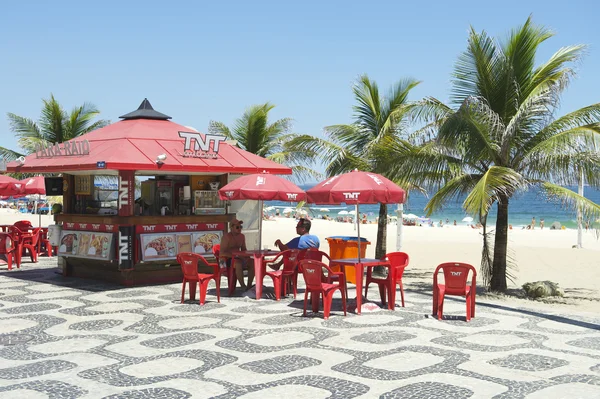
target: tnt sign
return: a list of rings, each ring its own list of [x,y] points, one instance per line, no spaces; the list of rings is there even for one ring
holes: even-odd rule
[[[184,157],[207,158],[216,158],[219,150],[220,142],[227,140],[225,136],[210,134],[205,134],[203,135],[197,132],[187,132],[179,131],[178,133],[181,138],[184,138]],[[211,142],[212,144],[212,151],[211,148]]]
[[[134,194],[135,188],[134,171],[119,171],[118,196],[118,202],[119,216],[133,216]]]
[[[119,226],[118,239],[118,259],[119,269],[129,269],[133,268],[134,261],[133,258],[133,234],[134,236],[133,226]]]
[[[295,201],[298,195],[299,194],[287,193],[286,193],[288,200],[293,201]]]
[[[258,176],[256,180],[256,186],[262,185],[266,184],[266,178],[265,178],[262,176]]]
[[[450,274],[455,277],[461,276],[462,274],[462,272],[460,271],[451,271]]]
[[[349,193],[343,193],[345,199],[348,200],[357,200],[360,194],[360,192],[351,192]]]

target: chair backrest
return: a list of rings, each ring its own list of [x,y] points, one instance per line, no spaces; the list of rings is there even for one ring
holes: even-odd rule
[[[409,255],[404,252],[392,252],[386,254],[386,258],[390,263],[392,268],[394,268],[396,275],[394,276],[398,279],[402,279],[403,274],[406,267],[409,263]]]
[[[19,240],[24,233],[23,232],[23,231],[16,226],[12,225],[14,226],[8,226],[8,233],[11,234],[13,241]]]
[[[212,248],[213,255],[214,255],[217,261],[217,263],[219,262],[220,250],[220,244],[214,244]]]
[[[14,245],[11,234],[9,233],[0,233],[0,254],[6,254],[13,251],[14,249]]]
[[[318,262],[322,262],[324,256],[330,263],[331,259],[330,256],[326,253],[322,251],[317,248],[310,248],[302,250],[301,250],[299,254],[299,259],[302,260],[306,259],[320,261]]]
[[[33,228],[33,226],[31,222],[27,220],[22,220],[14,223],[14,225],[22,231],[26,231]]]
[[[187,252],[183,252],[177,255],[177,262],[180,263],[183,275],[186,280],[198,280],[198,262],[201,257],[201,255],[195,253]]]
[[[445,284],[447,293],[453,293],[451,291],[462,292],[466,289],[469,271],[472,271],[472,281],[471,283],[474,287],[476,279],[476,270],[472,265],[459,262],[449,262],[438,265],[434,274],[434,285],[437,285],[437,279],[439,271],[442,270],[444,274],[444,284]]]
[[[287,250],[281,253],[283,262],[283,272],[291,273],[295,270],[298,264],[299,258],[300,250],[294,249],[290,249],[292,250]]]
[[[327,265],[320,261],[314,260],[305,259],[300,261],[299,265],[302,271],[306,286],[306,289],[309,290],[321,289],[322,277],[322,273],[323,268],[329,269]]]
[[[32,234],[31,245],[34,247],[36,247],[38,242],[40,238],[41,230],[41,228],[34,228]]]

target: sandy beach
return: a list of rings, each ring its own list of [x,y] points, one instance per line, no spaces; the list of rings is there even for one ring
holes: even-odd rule
[[[553,230],[536,228],[535,230],[509,230],[509,250],[518,267],[512,271],[515,277],[514,283],[509,282],[509,288],[519,288],[526,282],[545,280],[556,282],[565,290],[566,298],[558,302],[576,306],[582,311],[600,311],[600,292],[597,285],[600,280],[600,243],[594,231],[583,232],[583,249],[573,248],[577,241],[577,230]],[[410,254],[410,264],[405,275],[405,288],[410,289],[411,285],[420,286],[431,284],[433,271],[438,264],[447,261],[459,261],[469,263],[478,268],[481,261],[482,231],[463,225],[459,226],[429,227],[403,226],[402,250]],[[356,232],[353,224],[322,220],[312,220],[313,224],[311,232],[320,238],[322,251],[329,252],[329,246],[325,237],[336,236],[356,236]],[[295,236],[295,220],[288,218],[276,218],[263,223],[263,244],[272,245],[277,238],[281,238],[284,242]],[[36,227],[40,220],[38,215],[19,214],[3,209],[0,212],[0,224],[11,224],[18,220],[29,219]],[[367,257],[374,257],[377,229],[377,224],[361,225],[361,236],[372,242],[367,248]],[[396,223],[388,224],[387,247],[388,252],[396,251]],[[46,226],[53,223],[53,218],[48,215],[41,215],[41,225]],[[516,300],[524,305],[531,305],[532,301]],[[500,298],[504,300],[514,300],[510,298]]]

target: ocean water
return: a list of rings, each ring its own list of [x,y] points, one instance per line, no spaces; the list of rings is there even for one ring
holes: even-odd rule
[[[544,219],[546,228],[556,221],[569,228],[577,228],[576,211],[567,208],[558,203],[550,201],[536,188],[519,193],[512,197],[509,203],[509,222],[516,229],[531,223],[532,217],[536,218],[536,228],[539,227],[539,219]],[[468,223],[461,221],[466,217],[470,216],[474,218],[473,223],[477,223],[477,216],[466,214],[462,208],[463,197],[458,200],[446,203],[443,209],[435,212],[430,217],[437,225],[441,219],[445,225],[447,219],[451,224],[455,219],[460,226]],[[411,192],[404,206],[404,214],[412,214],[425,217],[425,206],[430,199],[420,193]],[[308,204],[310,217],[319,218],[325,215],[336,218],[341,210],[354,210],[354,205],[320,205]],[[360,205],[359,212],[367,214],[369,220],[375,220],[379,213],[379,204],[373,205]],[[600,191],[586,186],[583,193],[585,197],[596,203],[600,203]],[[277,201],[267,201],[264,206],[288,207],[295,208],[297,204],[293,203]],[[495,225],[497,208],[495,204],[488,218],[488,226]],[[391,203],[388,207],[388,215],[396,215],[397,206]],[[313,185],[300,185],[303,189],[308,190]],[[590,225],[598,226],[599,222],[591,220]],[[577,187],[569,187],[569,189],[577,191]],[[326,208],[330,211],[318,211],[322,208]],[[273,214],[274,210],[268,212]],[[281,212],[284,208],[279,208]]]

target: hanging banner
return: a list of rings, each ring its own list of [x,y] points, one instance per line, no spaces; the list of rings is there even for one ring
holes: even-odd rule
[[[134,265],[133,256],[133,251],[134,249],[133,244],[134,230],[133,226],[119,226],[118,241],[118,252],[119,270],[132,269]]]
[[[134,202],[135,182],[134,171],[119,171],[119,185],[118,206],[118,210],[119,216],[133,216]]]

